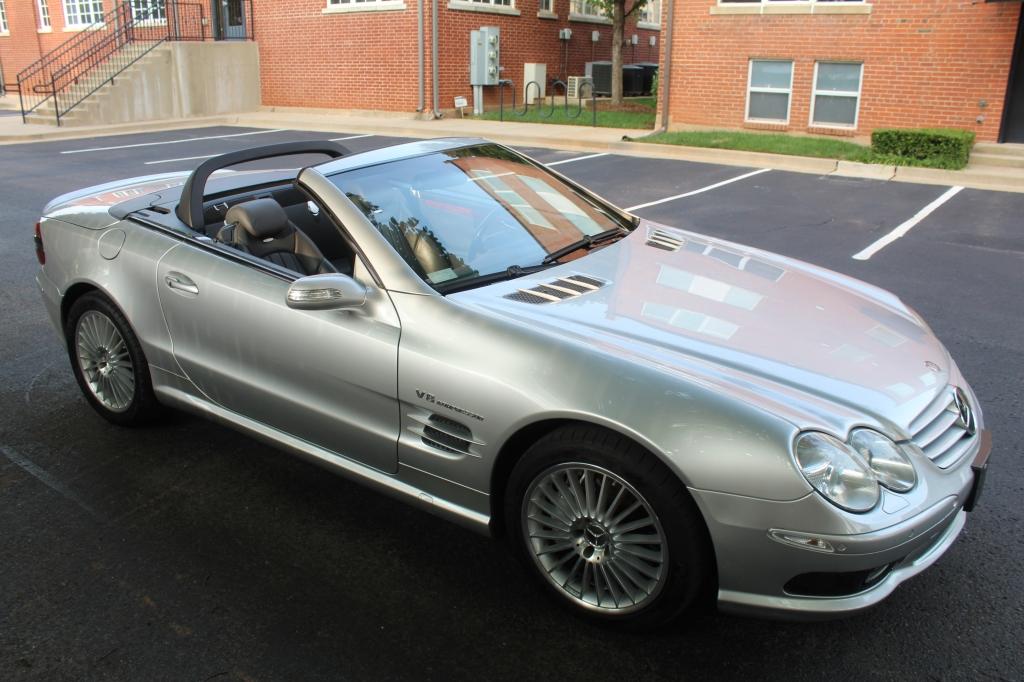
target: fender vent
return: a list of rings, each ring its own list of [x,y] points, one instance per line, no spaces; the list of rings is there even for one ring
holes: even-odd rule
[[[533,304],[555,303],[563,300],[572,299],[597,290],[604,286],[608,283],[597,278],[581,275],[571,275],[526,289],[520,289],[505,296],[506,299]]]
[[[485,444],[476,439],[468,427],[456,421],[437,414],[422,415],[418,414],[407,415],[415,422],[408,429],[420,436],[423,443],[430,447],[450,454],[480,457],[478,453],[473,451],[472,445],[482,446]]]
[[[683,239],[664,230],[660,229],[653,229],[649,231],[646,243],[649,246],[663,250],[673,252],[678,251],[684,243]]]

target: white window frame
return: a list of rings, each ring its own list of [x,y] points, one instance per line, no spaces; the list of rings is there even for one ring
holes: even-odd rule
[[[447,4],[448,8],[453,10],[479,12],[495,14],[503,14],[517,16],[521,14],[520,10],[516,8],[515,0],[449,0]]]
[[[5,0],[0,0],[0,35],[5,36],[9,35],[9,24],[7,16]]]
[[[49,10],[48,4],[48,0],[37,0],[38,18],[39,22],[37,30],[44,33],[52,31],[52,21]]]
[[[539,0],[539,9],[540,13],[545,14],[553,14],[553,0]]]
[[[600,5],[584,0],[570,0],[570,15],[608,19],[603,9]]]
[[[795,66],[793,59],[777,58],[752,58],[748,59],[748,75],[744,113],[744,122],[753,123],[783,125],[789,125],[792,105],[792,89]],[[764,87],[752,87],[752,80],[753,64],[756,62],[788,62],[790,66],[790,72],[789,87],[785,89]],[[787,94],[787,102],[786,116],[785,120],[756,118],[751,118],[749,108],[751,92],[771,94]]]
[[[859,112],[864,73],[864,63],[853,61],[829,60],[815,61],[813,77],[809,118],[809,127],[816,128],[826,128],[846,130],[857,130],[859,123]],[[837,64],[858,65],[860,69],[858,79],[858,87],[856,91],[834,91],[828,90],[819,92],[817,88],[818,66],[822,64]],[[833,123],[815,123],[814,118],[816,99],[819,94],[826,96],[849,97],[855,98],[856,102],[854,121],[852,125]]]
[[[105,9],[101,0],[62,0],[66,29],[77,30],[85,28],[102,20],[105,13]],[[90,17],[89,21],[81,21],[81,17],[88,15]],[[69,11],[69,5],[75,8],[74,12]],[[75,21],[70,20],[73,15],[77,18]]]
[[[165,25],[167,21],[166,12],[166,4],[165,0],[130,0],[130,5],[132,13],[132,17],[138,24],[145,25]],[[155,18],[147,11],[152,8],[160,10]]]
[[[378,11],[394,11],[407,9],[404,0],[327,0],[326,7],[321,11],[325,14]]]
[[[777,6],[778,5],[813,5],[818,4],[832,6],[839,4],[843,5],[850,4],[867,4],[867,0],[718,0],[718,5],[728,5],[732,6],[741,5],[748,5],[752,6],[765,5]]]
[[[660,0],[647,0],[646,5],[641,9],[637,24],[638,28],[653,30],[660,30],[661,26],[662,5]]]

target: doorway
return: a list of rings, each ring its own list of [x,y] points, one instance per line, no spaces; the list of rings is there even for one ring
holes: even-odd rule
[[[1018,28],[1007,91],[1006,108],[1003,121],[1001,141],[1009,143],[1024,143],[1024,5],[1022,5],[1020,18],[1018,20]]]
[[[211,11],[213,19],[213,37],[217,40],[244,40],[250,38],[247,26],[252,17],[247,17],[246,5],[252,6],[245,0],[211,0]]]

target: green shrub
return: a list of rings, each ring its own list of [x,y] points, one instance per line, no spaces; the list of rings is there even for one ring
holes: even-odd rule
[[[881,129],[873,131],[871,138],[873,155],[872,162],[908,166],[918,166],[958,170],[966,166],[975,137],[973,132],[956,129]]]

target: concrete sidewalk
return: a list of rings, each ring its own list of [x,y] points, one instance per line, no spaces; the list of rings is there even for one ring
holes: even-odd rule
[[[973,188],[1024,193],[1024,175],[1011,169],[995,169],[951,171],[932,169],[888,166],[795,156],[622,141],[623,137],[644,135],[641,130],[451,118],[421,120],[414,115],[311,109],[265,107],[258,111],[236,115],[148,122],[102,127],[57,127],[21,124],[20,116],[0,115],[0,144],[21,143],[223,125],[233,125],[260,128],[301,130],[418,138],[457,136],[486,138],[509,145],[552,148],[588,152],[603,152],[642,157],[665,158],[726,165],[783,170],[821,175],[832,175]]]

